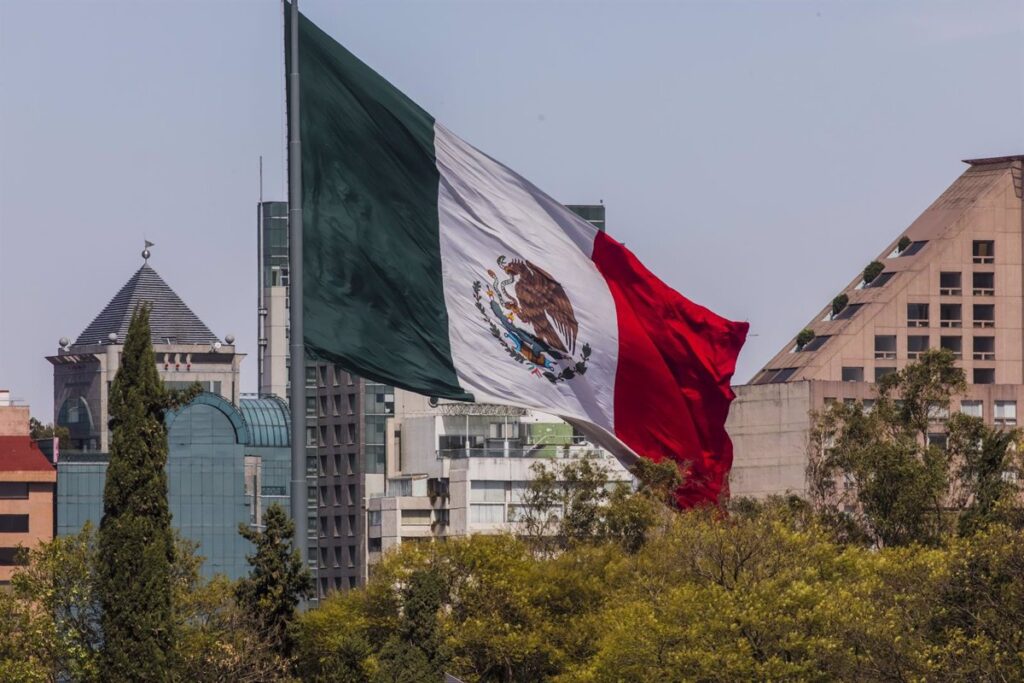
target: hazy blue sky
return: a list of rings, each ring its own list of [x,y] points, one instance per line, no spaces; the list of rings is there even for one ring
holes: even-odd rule
[[[368,2],[301,0],[304,12],[456,132],[565,202],[606,202],[609,229],[670,285],[726,316],[751,321],[751,334],[736,379],[744,382],[963,170],[962,158],[1024,153],[1024,2]],[[156,242],[151,263],[219,337],[233,332],[245,353],[243,390],[255,390],[257,158],[264,155],[266,198],[284,199],[284,118],[280,4],[274,0],[168,2],[59,2],[0,0],[0,382],[47,421],[52,417],[52,373],[43,355],[55,353],[60,336],[76,337],[139,266],[143,238]]]

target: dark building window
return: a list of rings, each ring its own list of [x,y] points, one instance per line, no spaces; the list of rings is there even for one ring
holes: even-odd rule
[[[0,533],[26,533],[29,529],[29,514],[0,514]]]
[[[25,556],[22,552],[22,548],[12,547],[0,547],[0,566],[15,566],[25,564]]]
[[[896,359],[896,335],[875,335],[874,357],[877,359]]]
[[[926,303],[907,303],[907,327],[927,327],[929,324],[929,305]]]
[[[940,339],[940,348],[948,350],[952,352],[955,358],[960,359],[962,356],[962,338],[959,336],[942,336]]]
[[[943,451],[947,450],[947,435],[944,433],[928,433],[928,445],[936,447]]]
[[[781,383],[787,381],[790,377],[796,373],[799,368],[783,368],[781,369],[768,369],[763,371],[761,375],[754,383],[758,384]]]
[[[977,264],[990,264],[994,263],[994,240],[974,240],[972,246],[973,262]]]
[[[27,499],[29,496],[29,484],[26,482],[0,482],[0,499]]]
[[[962,326],[962,306],[959,304],[940,304],[940,327],[953,328],[958,328]]]
[[[909,335],[907,338],[907,355],[909,359],[915,359],[919,358],[921,354],[929,349],[929,337],[926,335]]]
[[[886,376],[892,374],[896,372],[896,367],[875,367],[875,381],[877,382]]]
[[[805,352],[810,351],[814,351],[821,348],[831,337],[827,335],[817,335],[809,342],[803,346],[800,350]]]
[[[382,548],[382,538],[368,538],[368,552],[381,552]]]
[[[994,296],[994,273],[990,272],[975,272],[972,276],[972,294],[976,296]]]
[[[849,304],[837,315],[832,319],[839,320],[850,319],[862,308],[864,304]]]
[[[973,359],[987,361],[995,360],[995,338],[990,336],[974,337],[973,342]]]
[[[991,368],[975,368],[973,372],[973,384],[995,384],[995,370]]]
[[[863,382],[864,380],[864,367],[842,367],[842,381]]]
[[[895,273],[893,272],[883,272],[864,287],[866,288],[878,288],[882,287],[890,281],[894,277]]]
[[[975,304],[973,307],[973,324],[975,328],[989,328],[994,327],[995,319],[994,304]]]
[[[958,296],[962,294],[962,276],[960,272],[940,272],[940,295],[954,296]]]

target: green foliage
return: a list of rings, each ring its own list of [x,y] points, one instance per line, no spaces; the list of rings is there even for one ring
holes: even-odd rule
[[[288,632],[288,627],[301,600],[311,593],[314,583],[308,570],[303,564],[299,551],[292,546],[294,524],[280,505],[274,504],[269,507],[264,517],[265,527],[263,531],[255,531],[242,523],[238,532],[255,546],[255,553],[246,557],[252,568],[250,576],[239,581],[235,593],[238,603],[255,621],[261,634],[280,655],[289,656],[293,644]]]
[[[65,442],[70,439],[70,433],[68,428],[59,425],[47,424],[42,423],[34,417],[30,417],[29,424],[30,437],[34,440],[39,440],[53,438],[58,438]]]
[[[448,657],[439,624],[439,615],[446,589],[439,572],[436,568],[413,570],[401,592],[401,608],[398,620],[398,628],[381,649],[380,666],[373,679],[378,683],[416,683],[429,680],[441,680]]]
[[[863,274],[863,280],[865,284],[869,284],[879,276],[884,270],[884,265],[878,261],[873,261],[865,267]]]
[[[898,252],[902,252],[906,250],[910,246],[912,242],[910,238],[905,235],[900,238],[898,242],[897,247]]]
[[[947,419],[951,398],[967,388],[963,373],[948,350],[930,350],[899,372],[886,376],[877,386],[877,398],[870,413],[858,405],[833,404],[818,416],[809,447],[808,485],[811,500],[822,517],[829,520],[837,537],[853,542],[864,539],[875,545],[940,544],[958,527],[961,534],[973,533],[994,522],[1020,524],[1018,487],[1005,473],[1020,471],[1015,448],[1020,435],[1014,430],[1004,432],[984,425],[980,419],[958,414]],[[939,431],[946,433],[946,448],[929,444],[929,435]]]
[[[112,438],[104,495],[104,511],[99,534],[98,590],[103,638],[100,660],[101,676],[108,680],[156,680],[166,678],[175,641],[172,608],[172,564],[174,560],[174,545],[167,499],[167,437],[163,414],[171,401],[159,377],[150,339],[149,307],[143,304],[133,313],[119,369],[111,387],[109,407]]]
[[[809,328],[803,328],[798,334],[796,338],[796,344],[798,350],[802,349],[815,338],[815,333]]]
[[[845,293],[843,293],[836,296],[832,301],[831,308],[832,316],[835,317],[845,309],[848,304],[849,298]]]

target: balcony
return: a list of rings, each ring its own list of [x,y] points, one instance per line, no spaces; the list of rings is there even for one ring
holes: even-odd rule
[[[942,272],[940,275],[940,295],[945,296],[958,296],[962,295],[962,274],[959,272]]]
[[[972,294],[975,296],[994,296],[994,273],[988,272],[975,272],[972,277]]]
[[[958,328],[962,327],[962,306],[959,304],[940,304],[940,319],[939,326],[945,328]]]

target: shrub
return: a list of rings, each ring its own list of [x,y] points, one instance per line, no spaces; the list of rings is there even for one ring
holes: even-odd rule
[[[878,275],[882,273],[884,269],[884,265],[877,261],[873,261],[865,267],[863,274],[863,279],[865,284],[869,284],[878,277]]]
[[[796,336],[796,342],[798,350],[804,347],[814,339],[815,334],[810,328],[805,328]]]
[[[906,250],[910,246],[912,242],[908,236],[902,236],[899,241],[897,247],[898,252],[902,252]]]
[[[841,311],[845,309],[848,303],[848,296],[845,294],[841,294],[832,299],[832,317],[837,316]]]

